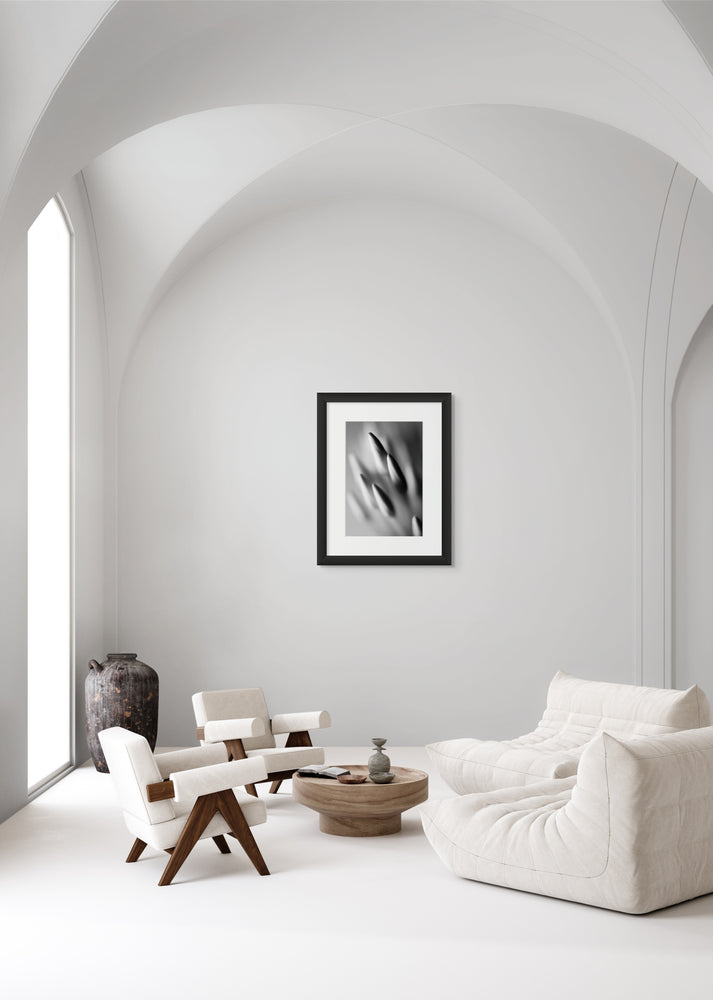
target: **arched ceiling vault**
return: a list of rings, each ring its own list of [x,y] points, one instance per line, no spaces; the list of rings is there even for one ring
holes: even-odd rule
[[[84,176],[93,211],[105,279],[105,296],[116,385],[147,316],[173,282],[219,243],[263,219],[318,201],[376,197],[425,201],[501,225],[535,245],[565,269],[593,301],[621,349],[629,370],[636,367],[640,343],[635,302],[645,302],[650,274],[648,268],[661,208],[673,167],[669,159],[623,133],[576,116],[549,111],[498,105],[433,109],[400,115],[389,121],[326,108],[258,106],[218,109],[164,123],[121,143],[85,168]]]
[[[710,70],[690,36],[663,2],[432,2],[214,2],[207,0],[80,3],[60,0],[0,7],[0,50],[6,86],[0,90],[2,118],[13,126],[7,130],[8,158],[0,163],[0,206],[16,174],[6,219],[25,227],[50,194],[98,155],[124,139],[158,123],[201,110],[247,104],[291,104],[341,108],[372,117],[388,117],[417,108],[499,103],[551,108],[610,124],[665,152],[713,189],[713,86]]]
[[[679,162],[713,191],[713,78],[702,51],[664,3],[532,2],[413,3],[405,2],[146,2],[86,5],[59,1],[61,32],[47,30],[47,4],[22,5],[24,22],[4,36],[14,5],[0,7],[0,34],[17,47],[34,43],[35,58],[23,61],[19,50],[7,66],[25,72],[19,103],[13,87],[12,149],[0,163],[0,204],[6,203],[1,238],[10,239],[25,230],[49,195],[82,169],[97,226],[116,383],[140,324],[169,281],[231,228],[309,197],[389,193],[445,201],[476,214],[497,209],[500,221],[539,243],[576,277],[620,336],[623,353],[638,362],[640,309],[661,209],[673,167]],[[37,49],[59,44],[65,59],[43,60]]]

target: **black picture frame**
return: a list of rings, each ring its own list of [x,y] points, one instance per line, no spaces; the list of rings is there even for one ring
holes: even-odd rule
[[[317,565],[451,565],[451,431],[452,393],[328,393],[317,393]],[[405,429],[392,447],[406,464],[406,473],[402,473],[397,460],[381,443],[377,432],[370,432],[368,427]],[[349,451],[350,436],[359,435],[359,456],[366,454],[362,439],[368,441],[380,472]],[[362,525],[352,538],[349,507],[358,515],[357,520],[377,522],[383,514],[381,524]],[[416,452],[421,458],[421,467],[408,457]],[[349,489],[359,475],[361,491]],[[413,511],[410,531],[407,517]],[[424,414],[419,430],[419,412]]]

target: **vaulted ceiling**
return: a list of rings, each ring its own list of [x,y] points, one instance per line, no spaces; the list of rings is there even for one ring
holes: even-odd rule
[[[146,317],[177,277],[219,242],[265,217],[324,199],[378,197],[429,201],[504,225],[555,259],[592,298],[630,362],[641,349],[632,303],[644,299],[662,206],[676,163],[713,189],[713,77],[707,62],[711,5],[650,2],[582,3],[148,2],[3,4],[0,8],[0,58],[6,85],[0,89],[5,136],[0,156],[6,238],[24,230],[47,198],[80,171],[92,211],[103,278],[112,372],[116,386]]]

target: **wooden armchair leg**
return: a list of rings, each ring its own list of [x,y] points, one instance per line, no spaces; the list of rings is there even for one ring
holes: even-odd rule
[[[146,843],[137,838],[134,843],[126,859],[126,863],[137,862],[146,847]]]
[[[285,747],[311,747],[313,746],[309,732],[305,731],[299,731],[288,734],[285,744]]]
[[[308,731],[299,731],[288,734],[285,744],[285,748],[298,747],[310,747],[313,745]],[[283,779],[274,780],[270,789],[270,794],[275,794],[279,789]]]
[[[246,792],[255,797],[259,797],[255,784],[247,784],[243,787],[245,787]]]
[[[222,854],[227,854],[231,853],[230,848],[225,839],[224,835],[219,835],[212,838],[215,843]]]
[[[216,793],[201,796],[197,799],[172,853],[169,861],[158,884],[162,886],[170,884],[195,845],[218,808]]]
[[[260,875],[270,875],[269,871],[248,824],[232,791],[228,790],[216,794],[219,803],[218,807],[221,813],[230,826],[232,834],[238,841]]]

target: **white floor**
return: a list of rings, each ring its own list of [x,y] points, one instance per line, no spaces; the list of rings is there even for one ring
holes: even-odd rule
[[[291,800],[289,783],[268,799],[268,822],[254,831],[272,876],[260,878],[236,845],[231,856],[222,856],[211,842],[198,845],[171,887],[156,887],[167,856],[148,851],[136,865],[123,864],[132,840],[121,822],[110,779],[85,764],[0,827],[0,993],[13,1000],[219,998],[366,1000],[477,997],[481,1000],[576,995],[579,1000],[710,996],[713,980],[713,895],[643,917],[634,917],[459,879],[443,866],[425,841],[416,809],[406,813],[401,834],[377,838],[339,838],[319,833],[317,815]],[[423,749],[391,749],[392,763],[429,769]],[[367,749],[329,749],[330,763],[365,762]],[[449,791],[431,774],[431,795],[442,796]]]

